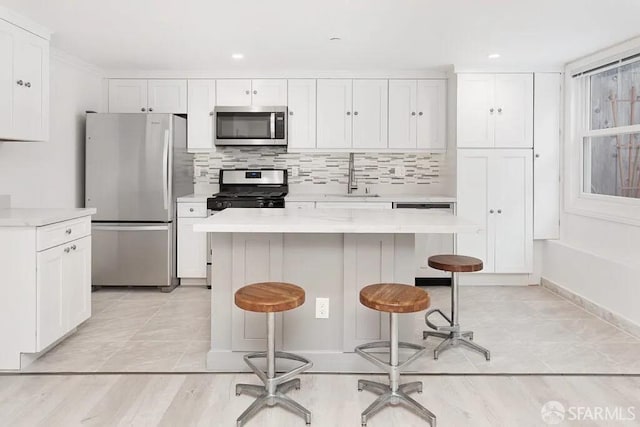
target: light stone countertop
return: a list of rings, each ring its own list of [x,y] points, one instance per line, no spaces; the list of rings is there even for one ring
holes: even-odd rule
[[[56,208],[10,208],[6,209],[0,209],[0,227],[37,227],[95,214],[97,212],[95,208],[78,208],[74,209]]]
[[[285,206],[287,201],[292,202],[369,202],[390,202],[413,203],[455,203],[457,198],[448,196],[433,196],[414,194],[404,194],[388,195],[368,196],[364,195],[350,196],[346,194],[316,194],[310,193],[308,194],[288,194],[285,199]]]
[[[190,194],[190,195],[179,197],[177,198],[177,202],[180,203],[188,203],[186,202],[193,203],[206,203],[207,199],[207,198],[212,196],[212,194]]]
[[[465,233],[476,233],[482,230],[480,226],[446,211],[402,209],[396,210],[382,209],[282,209],[229,208],[194,224],[194,231],[199,232],[265,233],[362,233],[371,234],[388,233],[395,234]]]

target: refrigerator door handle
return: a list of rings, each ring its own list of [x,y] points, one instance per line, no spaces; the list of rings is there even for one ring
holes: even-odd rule
[[[165,130],[164,135],[163,160],[163,199],[165,211],[169,209],[168,202],[169,196],[168,192],[169,192],[168,172],[169,164],[169,130]]]
[[[92,224],[92,230],[99,231],[163,231],[168,229],[168,225],[148,226],[149,225],[143,226],[124,226],[104,225],[100,225]]]

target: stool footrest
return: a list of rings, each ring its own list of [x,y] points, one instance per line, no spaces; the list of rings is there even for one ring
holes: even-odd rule
[[[455,331],[458,329],[457,325],[453,325],[453,321],[439,309],[433,309],[428,311],[425,315],[425,323],[432,329],[438,331],[446,331],[450,332]],[[434,314],[438,314],[447,321],[448,325],[436,325],[429,320],[429,317]]]
[[[396,367],[391,366],[388,361],[383,360],[369,352],[364,350],[381,349],[390,349],[390,341],[381,341],[364,344],[356,347],[355,352],[382,369],[387,372],[389,372],[393,369],[399,370],[412,362],[421,356],[426,351],[426,347],[411,343],[401,342],[398,343],[398,349],[406,349],[415,350],[415,353],[410,356],[407,360],[401,363]]]

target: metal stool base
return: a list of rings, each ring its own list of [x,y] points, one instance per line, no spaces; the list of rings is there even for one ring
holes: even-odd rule
[[[242,384],[236,384],[236,397],[243,393],[256,397],[255,401],[237,418],[237,427],[242,427],[246,422],[263,408],[267,406],[272,407],[279,404],[286,409],[304,418],[307,425],[311,423],[311,412],[289,397],[284,394],[292,389],[300,389],[300,379],[293,377],[313,366],[312,362],[301,356],[290,353],[275,350],[275,313],[269,312],[267,316],[267,351],[251,353],[244,356],[244,361],[260,379],[264,385]],[[277,358],[296,361],[302,364],[289,371],[276,376],[275,362]],[[267,359],[267,373],[263,372],[253,363],[251,359]]]
[[[356,347],[354,351],[389,374],[389,385],[367,380],[358,380],[358,391],[369,390],[380,396],[367,408],[361,414],[361,426],[366,426],[369,418],[386,406],[392,406],[401,405],[417,415],[427,420],[431,427],[436,427],[436,415],[407,395],[414,392],[422,393],[422,382],[412,382],[399,385],[401,369],[423,355],[426,350],[423,346],[398,341],[397,313],[390,313],[390,341],[383,341],[364,344]],[[367,351],[374,349],[389,349],[390,361],[384,361]],[[398,352],[399,348],[416,350],[407,360],[400,364],[398,360]]]

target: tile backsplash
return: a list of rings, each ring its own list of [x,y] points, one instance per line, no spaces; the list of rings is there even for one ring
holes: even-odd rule
[[[225,168],[277,168],[289,170],[289,184],[347,184],[349,153],[287,153],[285,148],[265,147],[225,147],[215,152],[196,154],[194,160],[195,184],[218,184],[218,169]],[[441,153],[356,153],[354,160],[356,178],[359,183],[370,184],[438,184],[445,154]]]

